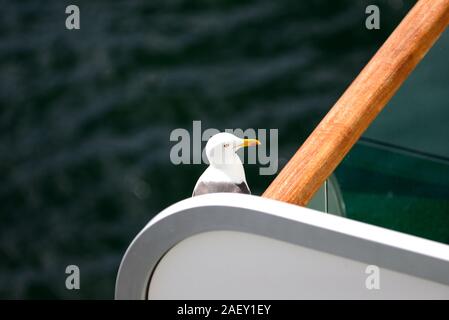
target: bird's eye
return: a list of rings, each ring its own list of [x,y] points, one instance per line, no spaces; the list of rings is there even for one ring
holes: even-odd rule
[[[227,143],[222,146],[225,148],[229,147],[229,144]]]

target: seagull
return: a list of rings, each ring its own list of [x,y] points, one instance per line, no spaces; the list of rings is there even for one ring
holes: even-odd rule
[[[243,165],[236,151],[243,147],[259,145],[261,143],[256,139],[242,139],[230,133],[222,132],[211,137],[208,141],[205,148],[206,155],[209,162],[209,166],[198,180],[194,188],[192,196],[202,195],[202,194],[223,192],[251,194],[251,193],[246,181]]]

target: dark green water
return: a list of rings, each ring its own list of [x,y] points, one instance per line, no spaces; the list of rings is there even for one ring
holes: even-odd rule
[[[159,211],[173,203],[190,196],[197,178],[206,167],[202,165],[174,166],[169,160],[170,147],[169,134],[175,128],[191,129],[193,120],[201,120],[204,128],[279,128],[279,168],[283,166],[406,13],[414,1],[295,1],[234,1],[230,0],[202,1],[167,0],[163,1],[77,1],[81,11],[81,29],[73,32],[65,29],[65,8],[71,1],[30,1],[0,1],[0,298],[112,298],[116,273],[123,253],[134,236]],[[446,110],[443,116],[434,110],[429,118],[440,123],[441,132],[434,128],[430,141],[419,140],[422,146],[430,146],[434,152],[449,155],[447,91],[449,78],[447,59],[425,60],[429,69],[439,71],[435,84],[440,95],[431,95],[440,110]],[[415,140],[409,131],[391,132],[387,123],[377,122],[372,135],[410,144]],[[258,175],[258,165],[250,165],[245,169],[253,193],[260,194],[275,177]],[[368,31],[365,27],[365,7],[373,2],[381,8],[381,30]],[[65,267],[72,263],[81,268],[81,290],[70,291],[65,288]],[[411,80],[418,86],[429,83],[429,78]],[[397,100],[392,100],[402,108],[414,108]],[[438,49],[443,55],[447,58],[448,50]],[[426,131],[426,125],[421,124],[420,131]],[[427,107],[420,103],[416,110]],[[400,91],[400,95],[407,96],[407,91]]]

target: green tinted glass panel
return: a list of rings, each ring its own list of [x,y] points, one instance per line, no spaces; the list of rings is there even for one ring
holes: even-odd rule
[[[356,144],[337,169],[335,173],[339,183],[346,208],[346,217],[353,219],[429,239],[449,244],[449,163],[448,159],[365,139],[362,139]]]

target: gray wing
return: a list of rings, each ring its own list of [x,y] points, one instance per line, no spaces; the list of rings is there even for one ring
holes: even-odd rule
[[[251,194],[248,185],[244,182],[237,184],[230,183],[212,182],[200,182],[196,187],[193,192],[193,196],[211,193],[221,193],[219,192],[236,193]]]

